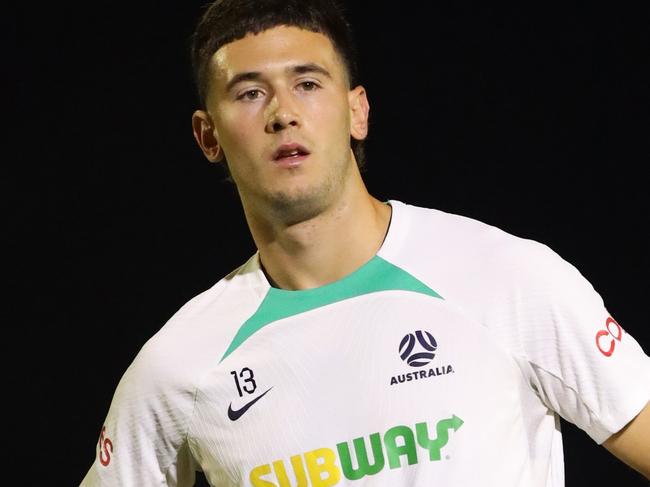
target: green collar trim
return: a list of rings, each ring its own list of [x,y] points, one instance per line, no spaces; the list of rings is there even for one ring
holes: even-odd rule
[[[223,356],[221,362],[242,344],[247,339],[263,327],[273,322],[327,305],[366,294],[391,290],[404,290],[423,294],[436,298],[443,299],[440,295],[407,272],[376,255],[368,262],[351,274],[335,282],[313,289],[290,291],[271,287],[257,310],[241,327]]]

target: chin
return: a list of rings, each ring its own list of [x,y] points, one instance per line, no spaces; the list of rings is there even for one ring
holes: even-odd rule
[[[295,189],[291,191],[279,191],[271,194],[269,199],[273,210],[282,220],[289,225],[299,223],[314,218],[324,211],[328,207],[331,197],[331,188],[328,184],[318,188],[311,188]]]

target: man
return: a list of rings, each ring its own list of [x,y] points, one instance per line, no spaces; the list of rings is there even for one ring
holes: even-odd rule
[[[369,105],[364,87],[356,84],[346,25],[335,5],[323,0],[218,0],[206,11],[195,33],[193,51],[198,88],[204,107],[193,114],[194,136],[208,160],[224,164],[237,188],[258,252],[245,264],[185,305],[144,347],[120,382],[99,440],[96,460],[81,485],[192,485],[199,469],[213,486],[322,486],[368,484],[375,486],[563,486],[561,439],[558,414],[574,423],[632,467],[650,478],[650,359],[607,311],[590,284],[572,267],[540,243],[521,239],[471,219],[394,202],[380,202],[368,193],[359,172],[360,146],[368,131]]]

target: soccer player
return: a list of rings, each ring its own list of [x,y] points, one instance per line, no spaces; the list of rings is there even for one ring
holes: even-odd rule
[[[363,86],[357,84],[350,32],[338,8],[330,0],[217,0],[205,11],[193,37],[193,60],[202,107],[192,115],[193,132],[207,159],[224,165],[236,185],[257,252],[243,265],[182,307],[142,349],[119,383],[98,442],[95,461],[83,481],[82,486],[191,486],[199,469],[214,486],[444,486],[563,486],[563,462],[559,415],[573,423],[633,468],[650,478],[650,358],[607,310],[602,300],[580,273],[547,247],[468,218],[394,201],[380,202],[369,194],[359,173],[368,126],[369,103]]]

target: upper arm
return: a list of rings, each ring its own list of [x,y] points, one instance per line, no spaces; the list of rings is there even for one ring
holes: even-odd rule
[[[650,396],[650,359],[636,340],[619,325],[606,308],[602,298],[577,269],[546,247],[537,245],[522,249],[516,261],[518,273],[513,280],[511,295],[515,295],[515,311],[512,318],[521,338],[523,353],[531,366],[532,380],[543,402],[551,409],[586,432],[593,440],[600,444],[625,426],[646,404]]]
[[[606,449],[626,464],[643,474],[646,478],[650,479],[650,401],[640,413],[621,430],[605,441],[603,445]]]
[[[95,460],[81,484],[84,487],[92,487],[122,485],[166,485],[178,487],[193,485],[195,465],[185,440],[187,419],[192,407],[193,391],[184,390],[176,368],[165,365],[165,355],[153,347],[145,346],[122,377],[115,392],[97,447]]]

